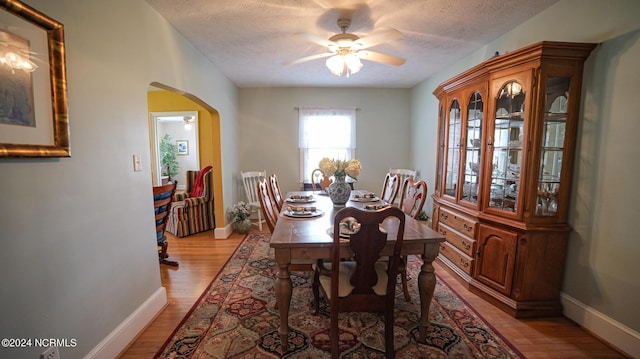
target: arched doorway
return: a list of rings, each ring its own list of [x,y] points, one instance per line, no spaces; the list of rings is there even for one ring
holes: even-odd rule
[[[224,227],[225,221],[222,182],[222,165],[220,134],[220,119],[218,111],[195,96],[153,81],[148,90],[148,112],[196,111],[198,118],[198,145],[199,169],[208,166],[213,166],[214,184],[214,209],[217,227]],[[153,127],[151,115],[149,118],[149,133],[150,139],[155,135],[152,131]],[[151,161],[156,161],[155,149],[150,148]],[[150,140],[150,147],[154,142]]]

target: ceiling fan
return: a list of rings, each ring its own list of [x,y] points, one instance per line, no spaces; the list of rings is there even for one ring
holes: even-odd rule
[[[331,36],[328,40],[316,35],[308,33],[300,33],[298,34],[310,41],[326,47],[330,51],[301,58],[284,63],[290,65],[327,57],[326,65],[334,75],[341,76],[349,76],[358,72],[363,66],[359,59],[391,65],[399,66],[405,63],[405,59],[383,53],[366,50],[371,47],[400,38],[402,35],[397,29],[389,29],[383,30],[362,38],[352,33],[346,33],[351,23],[351,19],[338,19],[337,24],[342,32],[338,34]]]

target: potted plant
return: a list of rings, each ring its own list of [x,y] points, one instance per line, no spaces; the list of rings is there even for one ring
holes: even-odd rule
[[[430,224],[429,219],[430,218],[428,214],[424,211],[421,211],[418,216],[417,218],[420,222],[421,221],[427,222],[427,224]]]
[[[233,222],[234,228],[237,232],[243,234],[248,233],[251,227],[250,214],[250,210],[248,205],[245,202],[241,201],[232,206],[228,211],[229,216],[231,217]]]
[[[179,171],[178,167],[179,167],[176,156],[177,154],[176,147],[173,143],[171,136],[169,134],[165,134],[162,139],[160,145],[160,156],[161,174],[164,176],[168,176],[170,182],[177,175]]]

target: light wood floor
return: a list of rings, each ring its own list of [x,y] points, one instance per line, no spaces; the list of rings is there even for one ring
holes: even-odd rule
[[[213,239],[212,231],[177,239],[170,235],[169,246],[170,259],[177,260],[180,264],[179,268],[174,268],[163,265],[160,266],[162,285],[166,287],[168,299],[168,305],[149,326],[122,354],[119,358],[152,358],[222,267],[245,235],[234,234],[228,239]],[[601,358],[612,359],[625,357],[565,318],[552,318],[516,320],[470,292],[436,262],[436,273],[470,304],[523,354],[528,358],[555,358],[572,359]]]

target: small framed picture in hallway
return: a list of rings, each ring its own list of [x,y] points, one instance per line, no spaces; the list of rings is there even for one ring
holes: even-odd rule
[[[177,140],[176,143],[177,151],[177,155],[188,155],[189,153],[189,151],[188,140]]]

